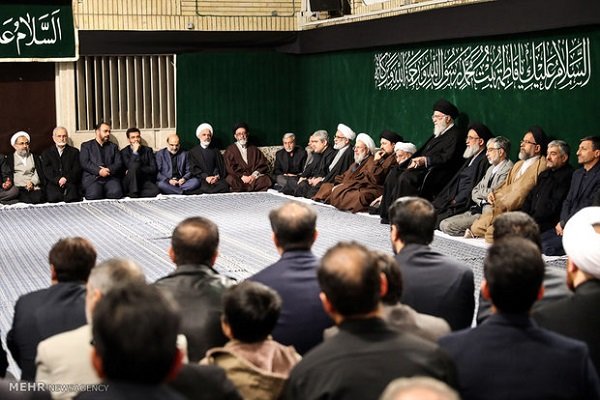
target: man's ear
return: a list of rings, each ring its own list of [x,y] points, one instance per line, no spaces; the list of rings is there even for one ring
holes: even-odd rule
[[[575,264],[570,257],[568,257],[567,262],[567,271],[572,274],[575,274],[579,269]]]
[[[380,273],[380,295],[382,299],[388,292],[389,288],[387,277],[384,273]]]
[[[319,297],[321,301],[323,307],[327,314],[330,315],[335,312],[335,310],[324,292],[320,292]]]
[[[395,242],[399,240],[399,234],[397,226],[393,224],[390,224],[390,237],[392,242]]]
[[[170,259],[174,264],[175,262],[175,254],[172,246],[170,246],[168,250],[168,254]]]
[[[491,297],[489,289],[489,287],[486,280],[484,279],[481,284],[481,293],[482,297],[486,300],[491,301]]]
[[[176,354],[174,358],[173,363],[165,380],[167,382],[173,381],[176,378],[180,371],[183,366],[183,361],[184,355],[182,351],[178,348],[176,351]]]
[[[319,235],[318,229],[315,228],[315,230],[313,236],[313,243],[316,242],[317,239]]]
[[[105,378],[105,374],[103,368],[103,362],[95,347],[92,346],[91,353],[91,359],[92,365],[97,374],[99,378],[103,379]]]
[[[542,299],[544,295],[545,291],[543,284],[541,284],[539,289],[536,300],[538,301]]]
[[[279,248],[280,246],[279,242],[274,232],[272,232],[271,235],[272,240],[276,248]]]
[[[54,265],[50,264],[51,282],[56,283],[54,282],[58,282],[56,271]]]
[[[210,262],[210,266],[213,266],[216,262],[217,257],[218,259],[219,253],[218,248],[211,258]]]

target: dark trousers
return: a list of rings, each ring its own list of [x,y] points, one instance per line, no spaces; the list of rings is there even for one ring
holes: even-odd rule
[[[72,202],[81,201],[82,198],[79,186],[75,184],[70,183],[66,183],[64,187],[62,188],[55,184],[49,183],[46,187],[46,193],[47,201],[53,203],[64,201],[65,202]]]
[[[99,178],[94,181],[85,188],[85,198],[88,200],[105,199],[103,198],[114,199],[118,199],[123,197],[121,183],[120,178],[110,177],[108,178]]]

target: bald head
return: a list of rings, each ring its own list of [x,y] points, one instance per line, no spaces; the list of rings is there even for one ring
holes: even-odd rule
[[[460,400],[459,396],[454,390],[444,383],[429,377],[414,377],[410,378],[400,378],[391,382],[381,396],[380,400]]]
[[[173,232],[171,240],[171,248],[173,260],[177,266],[187,264],[212,266],[217,253],[219,241],[219,234],[217,225],[205,218],[201,217],[192,217],[186,219],[179,224]]]
[[[276,240],[276,245],[285,251],[296,250],[310,250],[315,239],[317,215],[313,208],[305,204],[297,202],[288,202],[278,208],[272,210],[269,214],[270,223]]]

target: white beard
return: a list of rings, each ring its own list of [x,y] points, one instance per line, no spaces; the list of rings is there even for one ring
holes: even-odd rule
[[[444,123],[442,123],[434,125],[433,133],[435,137],[438,137],[442,132],[446,130],[448,126]]]
[[[463,154],[463,158],[468,159],[479,153],[479,152],[481,149],[478,144],[473,146],[467,146]]]
[[[237,141],[239,145],[243,146],[241,147],[246,147],[247,143],[247,140],[243,139],[241,140],[239,140]]]
[[[519,160],[525,161],[526,160],[532,157],[529,156],[529,155],[522,150],[520,150],[518,156]]]
[[[366,158],[367,156],[368,155],[363,153],[359,155],[355,155],[354,158],[355,163],[358,164],[362,163]]]
[[[203,149],[204,149],[208,148],[211,142],[209,141],[201,141],[200,144]]]
[[[345,143],[335,143],[334,141],[334,145],[333,147],[335,150],[339,150],[343,148],[344,146],[345,148]]]
[[[17,150],[16,153],[19,156],[23,158],[27,158],[29,156],[29,152],[26,150]]]

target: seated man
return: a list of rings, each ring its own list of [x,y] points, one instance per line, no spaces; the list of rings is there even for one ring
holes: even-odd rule
[[[133,127],[126,130],[126,135],[129,141],[130,145],[121,150],[121,155],[123,162],[124,177],[123,178],[123,189],[124,195],[132,198],[145,197],[154,197],[159,194],[159,190],[156,184],[157,169],[155,157],[153,150],[141,143],[141,131],[137,128]]]
[[[247,399],[276,400],[280,398],[280,394],[292,368],[297,364],[301,357],[292,346],[284,346],[271,338],[270,334],[277,322],[281,309],[281,297],[273,290],[258,282],[246,281],[227,289],[223,296],[223,316],[221,322],[223,332],[229,339],[225,346],[209,349],[201,363],[220,366],[225,370],[229,378],[236,386],[243,397]]]
[[[85,284],[96,260],[96,251],[90,242],[80,237],[60,239],[51,249],[49,255],[51,278],[51,286],[46,288],[23,295],[16,301],[12,327],[7,336],[7,346],[22,372],[21,379],[31,381],[35,379],[36,369],[35,365],[36,351],[39,342],[53,335],[80,327],[86,323],[85,310]]]
[[[226,175],[225,163],[222,154],[218,149],[211,145],[213,134],[213,129],[211,125],[207,123],[203,123],[196,128],[196,136],[200,143],[189,151],[188,156],[192,174],[200,183],[200,187],[189,194],[204,194],[225,193],[229,192],[229,186],[225,179]]]
[[[233,131],[236,142],[227,147],[224,154],[225,164],[227,175],[226,180],[230,187],[232,192],[244,192],[265,191],[272,186],[271,180],[268,174],[268,163],[266,158],[262,152],[255,146],[248,143],[249,132],[249,128],[246,123],[242,122],[235,125]]]
[[[391,188],[395,183],[399,175],[404,172],[409,163],[410,158],[416,151],[416,146],[409,142],[397,142],[394,147],[394,151],[396,162],[390,169],[384,180],[382,196],[381,195],[370,204],[369,213],[373,215],[381,215],[381,208],[385,207],[389,209],[389,207],[393,201],[391,197],[392,193]],[[387,219],[387,211],[385,212],[386,219],[381,221],[384,223],[390,223]]]
[[[188,160],[188,152],[180,148],[180,137],[176,134],[172,134],[167,137],[167,147],[160,150],[156,153],[157,173],[157,185],[162,193],[167,194],[186,194],[200,187],[200,182],[198,178],[193,177]]]
[[[457,260],[433,250],[429,245],[433,240],[436,215],[433,205],[425,199],[414,197],[405,197],[396,200],[390,208],[390,221],[391,225],[390,236],[396,259],[402,269],[403,279],[403,291],[401,302],[413,308],[418,312],[435,316],[445,319],[453,330],[469,327],[472,323],[475,305],[473,272],[470,268]]]
[[[547,142],[547,138],[543,130],[537,126],[532,126],[525,134],[520,144],[519,161],[513,167],[504,183],[498,189],[488,193],[487,202],[492,206],[483,210],[480,217],[474,221],[468,233],[469,237],[485,237],[487,242],[491,242],[493,237],[493,219],[504,212],[520,210],[528,194],[537,182],[539,174],[547,168],[547,163],[545,158]]]
[[[546,159],[547,169],[539,174],[537,183],[528,194],[522,207],[522,211],[532,216],[535,221],[539,226],[540,231],[543,232],[554,229],[559,220],[562,207],[570,186],[573,169],[568,163],[569,157],[569,147],[567,143],[561,140],[554,140],[548,144]],[[542,254],[546,254],[546,250],[542,245]]]
[[[297,197],[303,197],[311,187],[315,185],[327,174],[328,168],[336,154],[336,152],[330,145],[327,131],[323,130],[317,130],[309,137],[309,146],[311,149],[311,156],[307,161],[306,165],[297,182],[289,180],[283,190],[284,194],[293,195]]]
[[[465,161],[463,165],[450,181],[439,193],[437,197],[434,199],[433,204],[438,214],[436,228],[438,228],[441,220],[466,211],[473,205],[471,198],[471,193],[474,187],[483,177],[489,165],[485,152],[487,141],[494,136],[486,125],[477,123],[473,123],[469,126],[466,141],[466,148],[463,154]]]
[[[464,147],[464,134],[454,123],[459,114],[458,109],[451,103],[441,98],[433,106],[432,122],[434,126],[433,134],[420,149],[415,152],[405,170],[397,176],[397,180],[384,188],[384,198],[389,198],[388,208],[398,197],[420,195],[426,198],[433,198],[443,186],[456,172],[463,162],[462,155]],[[388,210],[385,206],[380,208],[381,223],[388,223]],[[423,187],[424,180],[427,175],[427,188]],[[392,191],[386,195],[385,191]]]
[[[275,155],[275,159],[273,175],[274,187],[277,190],[281,191],[286,185],[289,179],[297,182],[306,162],[307,156],[307,152],[301,147],[296,144],[296,138],[294,133],[285,133],[282,139],[283,149],[277,151]]]
[[[339,399],[352,400],[376,400],[389,382],[396,378],[417,375],[429,376],[456,385],[454,367],[448,358],[434,343],[407,332],[395,332],[383,321],[381,298],[387,291],[387,282],[380,270],[373,254],[361,244],[340,242],[325,253],[318,271],[318,279],[322,290],[320,297],[324,307],[339,328],[339,332],[309,352],[292,371],[283,398],[293,400]]]
[[[462,213],[451,216],[440,221],[439,228],[442,232],[452,236],[463,236],[473,223],[481,214],[484,209],[492,207],[487,202],[487,198],[489,194],[503,184],[514,164],[508,158],[510,151],[510,142],[506,137],[499,136],[488,140],[487,145],[486,157],[490,165],[487,170],[483,178],[476,184],[471,193],[471,199],[473,204],[469,210]]]
[[[0,184],[0,204],[9,203],[16,200],[19,195],[19,190],[14,186],[11,172],[12,168],[9,166],[7,158],[4,154],[0,154]]]
[[[459,392],[464,400],[479,399],[526,399],[530,400],[561,399],[600,399],[600,382],[590,359],[588,347],[583,343],[545,330],[532,323],[529,314],[532,304],[543,294],[542,283],[544,272],[544,262],[536,245],[524,238],[506,238],[494,243],[489,249],[484,262],[484,281],[481,289],[484,296],[492,301],[496,312],[480,326],[454,333],[439,340],[440,346],[450,354],[458,369]]]
[[[600,136],[592,136],[581,139],[577,153],[578,163],[583,166],[573,173],[570,187],[566,198],[563,203],[560,215],[560,220],[553,229],[548,229],[542,232],[542,242],[544,250],[544,254],[551,256],[565,255],[562,245],[562,230],[569,218],[582,208],[592,205],[594,197],[600,198]]]
[[[325,165],[323,157],[319,169],[318,174],[307,180],[299,181],[295,195],[299,197],[303,197],[311,199],[317,194],[320,188],[323,183],[333,183],[336,176],[340,175],[346,171],[352,163],[353,159],[353,155],[351,143],[354,139],[356,135],[352,129],[343,124],[339,124],[334,139],[334,144],[333,148],[336,152],[330,164]]]
[[[42,165],[46,183],[46,196],[48,202],[73,202],[81,200],[81,171],[79,150],[73,147],[68,144],[68,131],[63,127],[56,127],[53,131],[53,140],[55,144],[43,152],[41,156],[42,160]]]
[[[11,171],[11,180],[19,192],[18,198],[20,202],[36,204],[41,203],[45,201],[45,195],[43,189],[45,184],[41,160],[38,156],[31,153],[29,149],[30,140],[30,136],[27,132],[19,131],[12,136],[10,140],[15,152],[7,157],[7,163]]]
[[[122,184],[119,175],[122,168],[122,159],[117,145],[110,141],[111,125],[105,122],[101,122],[96,126],[95,133],[95,139],[82,143],[80,154],[80,161],[83,172],[82,177],[82,182],[85,198],[89,200],[108,198],[109,199],[118,199],[122,197]]]

